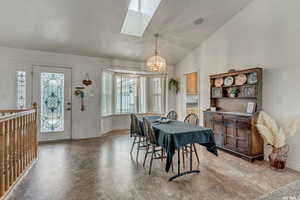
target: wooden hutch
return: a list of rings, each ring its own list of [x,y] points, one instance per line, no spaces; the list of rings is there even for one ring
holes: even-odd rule
[[[210,101],[211,108],[204,112],[204,126],[212,129],[214,133],[216,143],[218,148],[226,151],[243,158],[252,161],[256,159],[263,159],[263,141],[256,129],[256,123],[258,112],[262,110],[262,68],[254,68],[245,70],[237,71],[213,75],[210,76],[210,90],[211,94]],[[255,105],[253,112],[246,112],[248,103]],[[235,90],[235,97],[230,94],[232,90]]]

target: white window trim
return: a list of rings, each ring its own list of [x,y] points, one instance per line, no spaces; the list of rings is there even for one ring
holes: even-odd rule
[[[149,83],[148,78],[152,77],[159,78],[163,78],[162,83],[163,81],[162,101],[162,111],[160,112],[154,112],[149,108],[150,104],[147,102],[151,101],[148,99],[150,99],[148,95],[146,96],[146,103],[148,106],[146,107],[147,111],[145,112],[138,112],[140,109],[139,100],[140,102],[139,97],[140,92],[139,90],[140,84],[140,80],[138,77],[137,82],[138,80],[137,87],[137,112],[133,113],[135,114],[140,115],[147,114],[160,115],[164,115],[166,110],[166,101],[167,101],[166,97],[167,83],[166,85],[167,76],[165,75],[157,74],[159,75],[148,74],[150,75],[144,74],[143,75],[131,73],[130,72],[126,73],[114,72],[108,69],[103,69],[102,72],[102,76],[105,71],[109,72],[113,74],[112,89],[112,113],[110,114],[102,114],[102,110],[101,113],[101,117],[106,118],[112,117],[115,116],[127,116],[131,114],[132,113],[116,113],[116,108],[115,103],[116,99],[115,88],[116,81],[115,76],[118,75],[128,76],[139,77],[145,77],[147,78],[146,85],[146,90],[149,91]],[[102,87],[103,85],[101,83],[101,105],[102,103]],[[102,81],[103,77],[103,75],[101,79]]]

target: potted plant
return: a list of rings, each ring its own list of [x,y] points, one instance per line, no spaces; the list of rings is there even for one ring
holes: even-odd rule
[[[176,95],[179,91],[179,81],[175,79],[171,78],[169,81],[169,85],[168,83],[169,87],[169,91],[170,90],[174,89],[176,93]]]
[[[228,93],[229,93],[229,97],[236,97],[239,92],[239,89],[237,88],[229,88]]]
[[[259,132],[265,140],[266,141],[268,145],[272,147],[272,151],[270,155],[269,156],[269,160],[271,168],[279,170],[284,170],[286,166],[287,154],[289,150],[289,146],[286,143],[286,138],[295,134],[299,128],[300,121],[297,119],[290,120],[285,127],[279,127],[274,119],[264,112],[260,112],[257,122],[256,126]]]

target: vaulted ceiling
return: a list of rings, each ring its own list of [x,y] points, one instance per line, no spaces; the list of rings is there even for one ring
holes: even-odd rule
[[[1,4],[0,11],[0,45],[10,47],[30,49],[89,56],[94,56],[124,59],[139,61],[144,61],[154,53],[154,33],[160,33],[161,37],[159,50],[160,54],[166,58],[169,64],[175,64],[185,57],[187,53],[195,48],[241,9],[247,5],[251,0],[163,0],[145,32],[143,37],[137,37],[121,34],[120,32],[127,10],[129,4],[129,0],[22,0],[0,0]],[[194,21],[199,18],[204,18],[204,22],[199,25],[195,25]]]

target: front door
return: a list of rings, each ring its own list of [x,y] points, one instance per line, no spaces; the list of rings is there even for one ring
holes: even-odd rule
[[[71,133],[71,69],[69,68],[48,67],[40,66],[33,66],[33,102],[36,102],[38,105],[38,117],[39,137],[39,141],[41,141],[71,139],[72,134]]]

